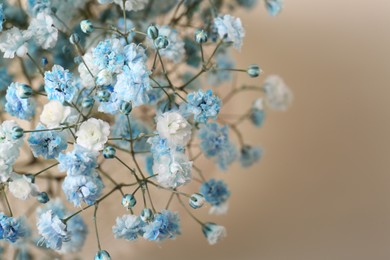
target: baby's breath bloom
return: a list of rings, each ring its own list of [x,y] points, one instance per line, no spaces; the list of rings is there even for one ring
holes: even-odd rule
[[[245,31],[242,25],[240,18],[236,18],[230,15],[225,15],[215,18],[214,22],[214,26],[216,27],[219,37],[222,39],[226,42],[232,42],[234,47],[239,50],[240,50],[243,44],[243,39],[245,35]]]
[[[36,17],[32,19],[28,29],[27,34],[35,40],[38,45],[45,49],[53,48],[57,42],[58,34],[58,29],[53,26],[53,18],[45,12],[40,12]]]
[[[166,112],[157,116],[157,130],[160,136],[167,139],[169,144],[175,146],[179,145],[183,146],[187,144],[191,137],[191,126],[183,116],[178,112]]]
[[[265,93],[265,97],[266,103],[270,108],[276,110],[285,111],[291,104],[293,99],[293,95],[290,89],[285,83],[282,78],[276,75],[272,75],[267,77],[262,87]]]
[[[53,128],[58,127],[65,122],[70,123],[71,119],[71,115],[75,112],[72,108],[68,106],[64,106],[62,103],[57,100],[52,100],[43,106],[43,108],[42,112],[40,116],[40,121],[44,124],[49,128]]]
[[[3,58],[9,58],[11,59],[15,57],[15,53],[18,57],[23,57],[27,54],[28,50],[27,46],[28,46],[29,35],[26,31],[22,31],[15,27],[3,32],[0,36],[0,50],[5,53],[4,54]]]
[[[108,123],[99,119],[91,118],[81,124],[78,131],[76,132],[77,140],[76,139],[77,144],[90,150],[96,152],[101,150],[104,148],[104,144],[107,142],[110,131],[110,127]]]
[[[77,88],[75,83],[73,79],[73,74],[59,65],[54,65],[51,71],[46,71],[44,76],[45,84],[45,90],[47,94],[49,100],[57,100],[63,103],[66,101],[71,103],[77,92]]]

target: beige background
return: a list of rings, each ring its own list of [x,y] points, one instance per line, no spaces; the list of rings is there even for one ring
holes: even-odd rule
[[[236,166],[228,173],[220,173],[213,168],[211,163],[202,163],[207,174],[226,179],[232,192],[229,214],[220,217],[208,216],[206,210],[201,210],[201,217],[227,226],[229,236],[221,243],[215,246],[208,246],[197,224],[182,213],[183,233],[178,239],[158,244],[143,241],[131,242],[114,240],[111,231],[119,205],[119,195],[103,203],[106,210],[99,213],[103,247],[109,249],[113,259],[177,259],[196,260],[200,259],[249,260],[337,260],[390,259],[390,129],[390,75],[389,71],[390,59],[389,48],[390,0],[286,0],[285,10],[276,19],[267,15],[261,4],[253,11],[240,13],[247,32],[244,48],[238,56],[241,68],[253,62],[259,63],[268,74],[275,73],[282,75],[295,94],[294,106],[286,113],[269,112],[264,128],[256,129],[245,123],[248,143],[260,143],[266,151],[261,163],[246,172]],[[92,259],[96,251],[96,242],[91,228],[91,234],[82,254],[82,259]],[[233,110],[247,106],[254,93],[247,93],[234,100]],[[260,83],[262,79],[249,80],[243,75],[238,78],[239,82]],[[83,215],[88,219],[92,216],[90,211]]]
[[[257,61],[267,73],[277,73],[282,75],[295,93],[294,106],[286,113],[269,112],[265,126],[259,130],[246,125],[250,141],[261,144],[266,152],[262,162],[247,172],[235,166],[229,173],[209,172],[217,177],[226,177],[233,195],[229,215],[209,218],[228,227],[229,236],[221,243],[212,247],[208,246],[197,226],[192,220],[183,215],[183,235],[175,241],[171,241],[158,245],[142,242],[131,243],[114,241],[109,234],[102,241],[110,251],[114,259],[222,259],[227,260],[240,259],[289,260],[390,259],[390,125],[390,75],[389,71],[390,59],[389,49],[390,1],[386,0],[300,0],[286,1],[285,10],[280,16],[273,18],[268,16],[261,5],[249,13],[240,13],[247,31],[247,38],[239,59],[242,66]],[[248,104],[247,99],[253,96],[249,93],[234,101],[237,109]],[[86,248],[85,258],[90,258],[96,247],[93,237]],[[113,220],[106,226],[106,232],[110,231]],[[247,80],[245,76],[239,76],[239,82]],[[208,216],[203,210],[203,219]]]

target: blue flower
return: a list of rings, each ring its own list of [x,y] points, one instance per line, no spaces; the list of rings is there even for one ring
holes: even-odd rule
[[[204,196],[205,200],[213,206],[219,206],[224,203],[228,200],[230,196],[230,192],[228,189],[227,185],[221,180],[210,179],[210,180],[203,183],[202,184],[200,188],[200,193]]]
[[[201,90],[197,92],[190,93],[187,97],[188,100],[187,109],[194,114],[194,119],[196,122],[205,123],[210,119],[216,119],[219,112],[220,111],[221,101],[218,97],[214,95],[211,89],[210,89],[205,92]]]
[[[6,101],[5,110],[11,115],[16,117],[20,119],[29,120],[34,116],[36,104],[34,100],[30,98],[23,99],[19,97],[18,92],[18,90],[22,88],[22,84],[20,83],[11,83],[7,90],[6,97]]]
[[[6,240],[12,243],[15,243],[18,239],[23,237],[27,235],[27,231],[22,220],[23,219],[19,219],[7,216],[2,213],[0,213],[0,239],[2,240]]]
[[[97,153],[92,152],[84,147],[77,145],[75,145],[72,151],[65,154],[61,153],[58,158],[59,163],[59,170],[62,172],[66,171],[68,176],[85,175],[89,175],[97,166]]]
[[[92,205],[99,198],[104,187],[104,185],[100,177],[97,172],[94,171],[88,174],[90,175],[85,175],[67,176],[62,184],[62,188],[66,196],[67,200],[71,202],[76,206],[80,206],[81,203],[84,202],[89,205]]]
[[[32,132],[28,140],[29,145],[35,157],[42,156],[46,159],[52,159],[58,157],[59,153],[67,148],[67,141],[66,134],[63,132],[53,131],[55,130],[51,131]],[[46,128],[44,125],[40,124],[36,128],[36,130],[45,130]]]
[[[159,34],[168,38],[169,44],[167,48],[161,49],[159,51],[161,55],[162,56],[170,60],[174,63],[178,63],[182,61],[185,55],[184,41],[183,40],[180,36],[180,34],[174,29],[166,25],[159,27]],[[155,48],[154,43],[153,46]]]
[[[265,111],[263,110],[256,109],[252,109],[250,116],[250,118],[253,124],[257,127],[261,127],[263,124],[265,117]]]
[[[63,103],[66,101],[71,103],[77,92],[77,86],[73,80],[73,74],[59,65],[54,65],[51,72],[49,71],[45,72],[44,78],[45,82],[45,90],[48,96],[48,100],[57,100]]]
[[[249,9],[250,8],[254,7],[256,5],[257,1],[258,0],[236,0],[236,1],[239,5]]]
[[[116,239],[137,240],[138,236],[142,236],[143,232],[143,228],[145,224],[140,218],[140,217],[133,215],[123,215],[122,217],[118,217],[116,220],[116,225],[112,226],[112,230]]]
[[[149,223],[144,229],[144,233],[143,238],[154,241],[161,241],[167,239],[174,239],[176,236],[181,234],[180,229],[179,217],[178,214],[168,210],[164,210],[160,213],[155,214],[153,222]]]
[[[225,16],[221,16],[214,19],[214,25],[218,33],[219,37],[225,41],[226,42],[232,42],[234,47],[239,50],[241,49],[243,43],[243,39],[245,35],[245,32],[243,27],[242,26],[240,18],[236,18],[230,15],[223,15]]]
[[[262,154],[262,150],[259,148],[257,147],[245,146],[241,149],[240,162],[243,168],[244,167],[249,167],[251,166],[261,158]]]
[[[109,39],[100,42],[92,51],[95,65],[97,65],[100,70],[106,69],[113,73],[118,73],[121,71],[125,61],[125,57],[124,53],[123,46],[119,39]]]
[[[215,156],[219,153],[226,147],[229,142],[229,130],[227,126],[219,127],[218,123],[208,123],[199,130],[199,137],[201,141],[200,147],[207,157],[211,157]]]
[[[283,0],[265,0],[265,4],[268,12],[271,16],[275,16],[280,13],[283,7]]]
[[[27,1],[28,11],[34,16],[35,16],[39,13],[45,10],[50,8],[50,0],[29,0]]]
[[[234,60],[233,60],[229,54],[230,53],[219,52],[216,56],[216,64],[218,69],[216,70],[211,69],[207,75],[207,82],[212,86],[218,86],[224,83],[224,82],[228,82],[232,80],[232,72],[228,70],[223,70],[226,69],[230,69],[234,68],[235,64]]]
[[[49,210],[44,213],[40,215],[37,223],[37,227],[38,231],[41,236],[41,238],[38,244],[45,244],[46,247],[51,249],[60,250],[64,242],[69,241],[69,232],[67,231],[67,227],[65,223],[61,220],[59,216],[55,214],[52,210]]]

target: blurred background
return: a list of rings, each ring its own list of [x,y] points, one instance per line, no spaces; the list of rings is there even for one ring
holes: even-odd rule
[[[119,193],[103,203],[98,222],[100,227],[102,247],[110,252],[113,259],[206,260],[307,260],[341,260],[390,259],[390,121],[390,51],[390,0],[329,0],[325,1],[301,0],[285,0],[285,8],[279,16],[270,18],[261,2],[254,10],[236,13],[242,20],[247,34],[242,52],[234,54],[238,60],[238,67],[246,68],[248,64],[259,63],[265,72],[262,78],[250,79],[245,75],[237,75],[237,82],[260,85],[267,74],[280,74],[294,92],[295,100],[290,110],[282,113],[269,111],[264,126],[258,129],[245,122],[241,127],[245,132],[246,143],[261,145],[265,152],[261,162],[248,170],[243,170],[237,164],[226,173],[219,172],[211,162],[202,159],[201,165],[207,175],[225,179],[232,194],[228,215],[210,217],[205,209],[200,211],[200,218],[224,225],[228,231],[228,237],[216,246],[208,246],[198,224],[185,214],[181,214],[183,235],[173,241],[167,241],[159,244],[142,241],[132,242],[114,240],[111,229],[117,215]],[[247,92],[235,98],[230,105],[230,111],[241,110],[249,105],[255,95]],[[92,227],[91,232],[80,259],[92,259],[97,249]],[[91,219],[93,211],[82,213],[88,223]],[[172,209],[181,211],[180,206],[176,204]]]
[[[215,246],[209,246],[203,237],[198,225],[182,213],[183,235],[174,241],[168,241],[157,245],[142,241],[134,243],[113,240],[110,230],[113,220],[104,227],[107,235],[103,236],[103,245],[107,245],[114,259],[163,259],[288,260],[390,259],[390,109],[390,51],[390,1],[386,0],[330,0],[324,1],[302,0],[286,1],[284,11],[278,17],[270,17],[260,3],[255,10],[236,14],[242,18],[247,34],[242,52],[236,55],[242,68],[251,63],[259,63],[267,74],[280,74],[295,93],[295,100],[291,109],[285,113],[269,112],[264,126],[260,130],[244,124],[248,142],[261,144],[265,151],[262,161],[254,167],[245,171],[236,166],[227,173],[218,172],[210,163],[203,163],[211,175],[226,179],[232,193],[229,213],[221,217],[208,217],[206,212],[202,217],[227,226],[229,237]],[[242,109],[253,97],[253,93],[246,93],[234,99],[232,109]],[[90,238],[85,256],[90,258],[95,252],[96,242]],[[265,78],[252,80],[243,75],[238,75],[238,82],[257,83]]]

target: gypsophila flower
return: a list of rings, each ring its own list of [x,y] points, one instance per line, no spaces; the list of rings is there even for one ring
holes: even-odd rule
[[[23,87],[23,84],[15,82],[8,87],[6,95],[6,99],[5,110],[11,115],[16,117],[20,119],[29,120],[34,116],[35,112],[36,103],[33,99],[29,98],[24,99],[19,97],[18,92],[19,88]]]
[[[202,183],[202,184],[200,188],[200,192],[204,197],[205,199],[212,207],[209,212],[211,214],[222,214],[226,213],[228,209],[228,205],[227,203],[230,196],[230,192],[228,189],[227,185],[221,180],[210,179],[209,181]]]
[[[27,34],[35,40],[38,45],[45,49],[53,48],[57,42],[58,34],[58,29],[53,26],[53,18],[49,15],[44,12],[40,12],[36,17],[32,19],[28,29]]]
[[[118,73],[121,71],[125,61],[124,47],[119,39],[108,39],[99,43],[92,51],[94,64],[100,69],[98,70],[106,69],[113,73]]]
[[[178,214],[168,210],[164,210],[160,213],[155,214],[153,222],[149,223],[144,229],[143,238],[154,241],[161,241],[167,239],[174,239],[176,236],[181,234],[180,229],[179,217]]]
[[[262,87],[265,93],[265,97],[266,103],[271,109],[283,111],[287,109],[291,104],[293,99],[293,95],[290,89],[285,83],[282,78],[276,75],[272,75],[267,77]]]
[[[169,145],[177,146],[178,145],[183,146],[187,144],[191,137],[191,126],[188,122],[179,112],[169,111],[157,116],[157,124],[156,128],[160,136],[167,139]]]
[[[145,223],[141,220],[139,216],[131,215],[124,215],[121,217],[117,217],[116,219],[116,223],[112,228],[112,230],[116,239],[135,240],[140,236],[142,236]]]
[[[59,165],[58,167],[61,172],[66,171],[68,176],[90,175],[97,166],[97,158],[98,154],[97,153],[78,145],[75,145],[73,150],[65,154],[61,153],[58,158]]]
[[[71,103],[77,92],[77,88],[75,83],[73,80],[73,74],[59,65],[54,65],[51,71],[46,71],[44,76],[45,84],[45,90],[48,96],[48,100],[57,100],[63,103],[66,101]]]
[[[212,223],[208,222],[210,223],[207,223],[202,226],[202,230],[208,241],[210,245],[213,245],[219,242],[222,238],[226,237],[226,231],[225,227]]]
[[[28,143],[35,157],[41,156],[45,159],[53,159],[57,157],[61,152],[67,148],[67,137],[65,132],[53,131],[42,131],[38,132],[32,132],[28,139]],[[48,129],[41,124],[37,125],[36,130],[45,130]]]
[[[259,148],[258,147],[244,146],[241,150],[240,158],[240,162],[242,167],[249,167],[251,166],[261,158],[262,154],[262,150]]]
[[[44,243],[46,247],[51,249],[60,250],[64,242],[69,241],[70,234],[67,230],[67,225],[51,210],[49,210],[44,213],[40,215],[37,223],[37,227],[38,231],[41,236],[39,243]]]
[[[174,63],[178,63],[181,62],[185,55],[184,42],[181,38],[178,32],[174,29],[173,29],[168,26],[163,26],[159,27],[159,34],[168,38],[169,44],[167,48],[161,49],[159,51],[161,55],[162,56],[174,62]]]
[[[231,57],[229,53],[219,52],[216,56],[215,61],[216,59],[216,65],[217,69],[213,70],[213,68],[207,75],[207,83],[211,85],[216,87],[226,82],[228,82],[232,80],[232,72],[228,70],[234,68],[235,64],[234,60]]]
[[[3,213],[0,213],[0,240],[5,240],[14,243],[19,239],[22,238],[26,235],[26,227],[24,227],[24,224],[21,218],[15,218],[7,216]]]
[[[16,174],[13,174],[9,183],[9,190],[14,197],[19,199],[21,200],[25,200],[30,197],[33,196],[37,196],[39,192],[38,186],[34,183],[32,183],[32,180],[24,175],[21,176]]]
[[[83,57],[83,62],[80,63],[78,67],[78,71],[80,75],[81,83],[82,86],[87,88],[91,88],[95,86],[95,80],[93,77],[97,75],[100,71],[98,66],[94,62],[93,54],[91,52],[87,52]]]
[[[223,15],[225,16],[216,17],[214,20],[214,26],[215,26],[219,36],[222,39],[226,42],[232,42],[234,47],[239,50],[240,50],[243,44],[243,39],[245,35],[245,31],[242,25],[240,18],[236,18],[230,15]]]
[[[266,10],[267,8],[268,13],[272,16],[274,16],[280,13],[283,7],[283,0],[265,0]]]
[[[212,90],[210,89],[205,92],[201,90],[189,94],[187,97],[188,100],[187,109],[194,114],[194,119],[196,122],[205,123],[210,119],[216,119],[218,114],[220,110],[221,102],[219,98],[213,94]]]
[[[1,33],[0,38],[0,50],[5,53],[4,54],[3,58],[7,58],[11,59],[15,57],[15,53],[18,57],[24,57],[27,53],[28,50],[27,47],[28,46],[27,41],[29,40],[29,36],[27,32],[25,31],[20,31],[18,28],[14,27],[10,29]]]
[[[52,100],[43,106],[43,108],[42,112],[40,116],[40,121],[49,128],[54,128],[58,127],[62,124],[67,123],[73,123],[72,120],[72,114],[76,114],[75,113],[74,109],[68,106],[67,106],[62,105],[62,103],[56,100]],[[73,117],[75,119],[76,119],[74,115]]]
[[[104,148],[104,144],[107,142],[110,132],[110,128],[108,123],[99,119],[91,118],[81,124],[78,131],[76,132],[77,140],[76,139],[77,144],[92,151],[98,152]]]

